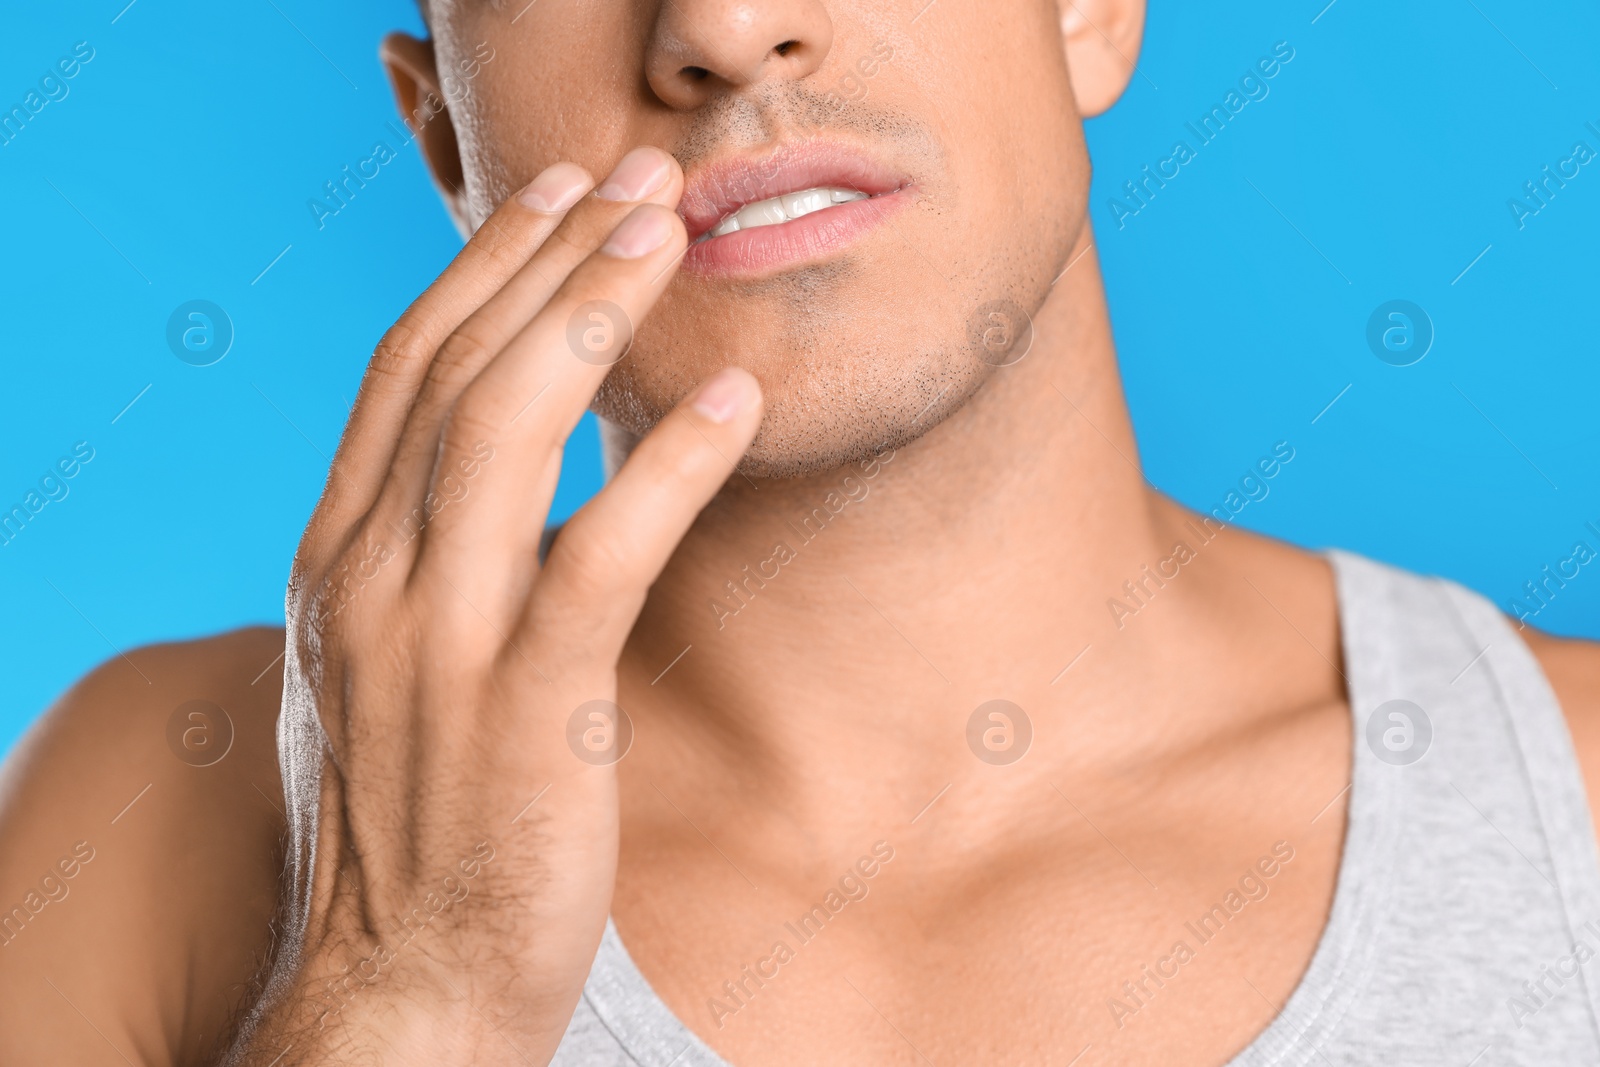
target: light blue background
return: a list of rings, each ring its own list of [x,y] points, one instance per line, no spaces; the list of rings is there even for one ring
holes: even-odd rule
[[[1532,578],[1600,524],[1596,351],[1600,162],[1587,166],[1520,232],[1506,202],[1580,139],[1600,151],[1599,18],[1593,4],[1465,0],[1243,2],[1226,5],[1154,2],[1142,62],[1125,101],[1089,127],[1096,172],[1092,203],[1129,392],[1151,481],[1193,505],[1210,508],[1273,441],[1289,440],[1298,454],[1241,522],[1310,546],[1338,545],[1466,582],[1505,605]],[[1,749],[74,679],[119,649],[281,618],[282,583],[373,342],[459,245],[411,148],[319,233],[305,202],[381,138],[394,145],[393,110],[374,48],[385,29],[418,25],[409,0],[338,4],[308,1],[66,0],[8,11],[0,46],[0,103],[8,110],[79,40],[97,55],[0,155],[7,252],[0,273],[5,385],[0,423],[0,510],[12,506],[80,439],[96,458],[0,553]],[[1210,145],[1119,231],[1108,203],[1123,184],[1194,136],[1185,130],[1280,40],[1297,55]],[[1364,343],[1369,312],[1389,298],[1411,299],[1429,311],[1438,336],[1424,361],[1402,369],[1378,361]],[[225,306],[238,332],[230,355],[207,369],[179,363],[163,342],[170,311],[196,297]],[[1600,564],[1585,568],[1537,620],[1557,632],[1600,636]],[[592,422],[570,451],[557,512],[570,512],[600,481]]]

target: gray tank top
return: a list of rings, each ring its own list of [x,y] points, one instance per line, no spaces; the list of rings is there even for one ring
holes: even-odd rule
[[[1355,744],[1346,836],[1331,913],[1309,966],[1282,1012],[1227,1067],[1370,1067],[1478,1067],[1600,1065],[1600,864],[1580,772],[1560,708],[1533,655],[1500,613],[1484,599],[1446,581],[1415,576],[1351,555],[1333,552]],[[609,922],[580,1002],[553,1062],[558,1067],[729,1067],[652,992]]]

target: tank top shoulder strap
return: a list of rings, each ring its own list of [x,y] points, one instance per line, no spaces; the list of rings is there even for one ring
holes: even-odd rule
[[[1532,796],[1550,853],[1552,875],[1569,916],[1600,925],[1600,853],[1585,784],[1563,710],[1537,659],[1510,620],[1484,598],[1451,583],[1439,583],[1443,594],[1450,604],[1461,627],[1483,656],[1467,673],[1483,668],[1482,683],[1506,716],[1516,748],[1504,757],[1515,764]],[[1590,976],[1589,986],[1596,1015],[1600,1018],[1600,974]]]
[[[1529,648],[1490,603],[1458,586],[1339,552],[1329,554],[1337,580],[1354,742],[1346,837],[1332,911],[1311,965],[1274,1024],[1234,1060],[1237,1067],[1398,1062],[1419,1066],[1600,1063],[1600,965],[1587,965],[1600,951],[1600,866],[1580,772],[1561,710]]]

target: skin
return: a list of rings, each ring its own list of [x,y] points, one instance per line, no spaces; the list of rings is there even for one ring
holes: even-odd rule
[[[384,50],[402,110],[416,122],[448,207],[476,236],[381,344],[293,572],[288,626],[130,652],[79,683],[12,753],[0,784],[0,901],[8,907],[83,840],[94,855],[0,957],[0,1031],[22,1062],[178,1064],[237,1063],[546,1063],[572,1010],[608,911],[640,968],[676,1014],[732,1064],[1066,1063],[1092,1042],[1097,1063],[1221,1064],[1267,1026],[1304,972],[1327,916],[1340,856],[1351,741],[1331,573],[1320,557],[1232,528],[1120,630],[1103,605],[1181,539],[1187,514],[1140,476],[1085,208],[1088,168],[1079,118],[1105,109],[1125,88],[1145,14],[1134,0],[936,6],[918,19],[881,3],[675,0],[669,5],[540,3],[521,15],[476,2],[434,7],[435,45],[391,37]],[[829,261],[734,285],[672,273],[685,234],[666,209],[707,156],[790,134],[799,102],[834,85],[878,38],[897,51],[835,130],[915,171],[920,198],[894,221]],[[638,211],[670,230],[665,245],[634,260],[595,251],[636,204],[586,197],[564,217],[527,209],[511,194],[559,160],[603,176],[637,143],[669,149],[665,183]],[[1263,899],[1120,1029],[1105,1004],[1279,841],[1294,849]],[[878,841],[894,849],[855,901],[744,1007],[719,1015],[707,1005]],[[606,417],[615,480],[564,529],[543,569],[535,551],[566,434],[590,401]],[[1586,779],[1600,775],[1600,651],[1524,631],[1563,705]],[[871,488],[721,626],[709,603],[850,472]],[[370,957],[383,919],[466,885],[408,951],[323,1026],[325,980]],[[598,296],[621,302],[640,326],[633,350],[612,372],[572,359],[561,338],[573,302]],[[962,345],[970,312],[1000,294],[1034,309],[1035,346],[1015,367],[977,366]],[[575,707],[594,698],[626,707],[636,735],[625,760],[598,768],[574,759],[564,731]],[[965,732],[973,708],[999,695],[1024,707],[1035,733],[1025,760],[1003,767],[974,760]],[[165,738],[174,707],[196,698],[226,707],[236,732],[225,758],[202,768],[175,758]],[[335,614],[327,584],[362,563],[432,488],[450,501]],[[279,714],[292,741],[319,722],[328,740],[319,778],[279,777]],[[692,390],[730,365],[746,403],[722,422],[693,410]],[[495,53],[446,112],[418,122],[419,106],[484,42]],[[320,850],[314,877],[295,894],[278,882],[296,839]],[[494,451],[457,490],[442,480],[482,442]],[[315,830],[290,831],[310,803],[324,812]],[[262,1003],[262,974],[283,994]]]

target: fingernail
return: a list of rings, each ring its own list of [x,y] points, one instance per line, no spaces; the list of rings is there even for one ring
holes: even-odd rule
[[[753,379],[746,373],[730,367],[721,371],[702,384],[692,404],[693,410],[713,422],[720,424],[727,422],[748,407],[754,396]]]
[[[523,189],[518,198],[524,206],[537,211],[551,213],[565,211],[578,201],[589,186],[590,179],[585,171],[577,165],[569,162],[558,162],[545,170]]]
[[[614,230],[602,249],[608,255],[626,259],[637,258],[660,248],[672,235],[671,213],[663,208],[642,206],[632,211]]]
[[[670,159],[662,150],[642,145],[626,154],[607,179],[596,191],[596,197],[617,201],[636,201],[652,194],[664,185],[670,173]]]

